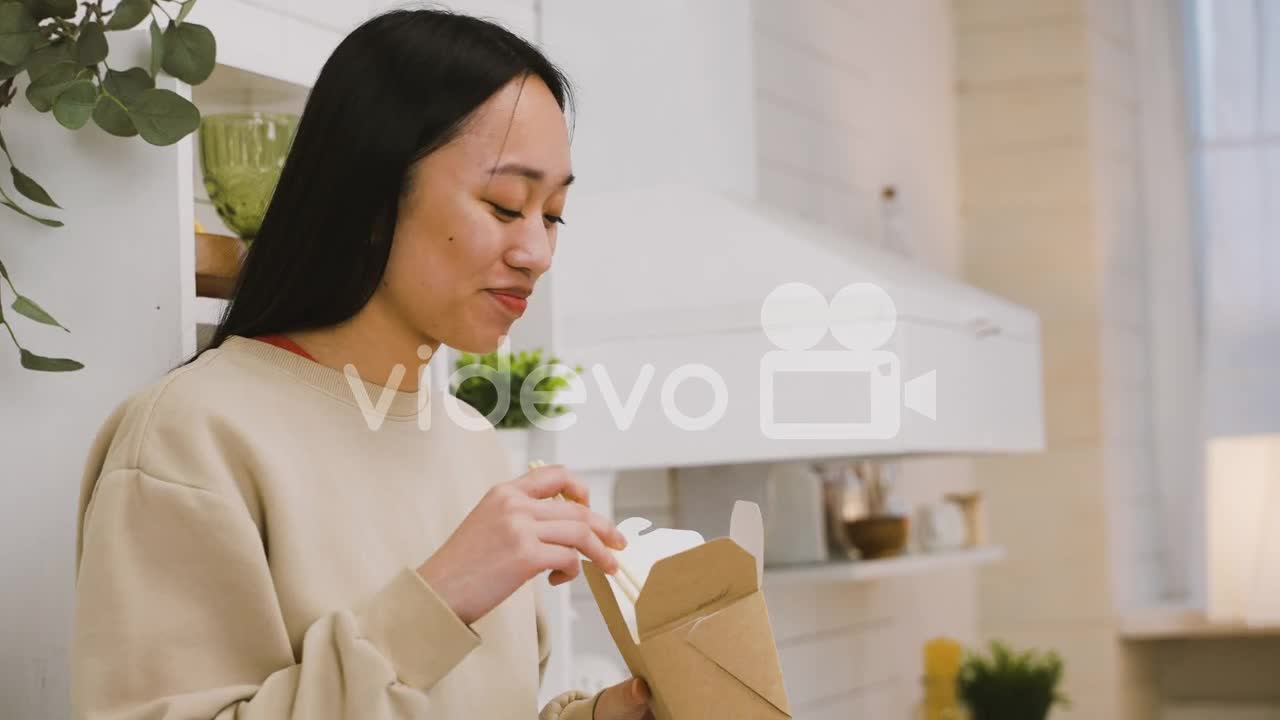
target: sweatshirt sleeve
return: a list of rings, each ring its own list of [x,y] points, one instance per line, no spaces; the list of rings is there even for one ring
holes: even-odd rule
[[[431,688],[481,643],[479,639],[412,569],[405,569],[359,606],[320,617],[306,631],[299,659],[294,657],[257,527],[242,507],[216,493],[155,478],[137,469],[122,469],[101,476],[82,518],[82,549],[77,570],[72,656],[74,717],[79,719],[144,720],[391,720],[432,717]]]

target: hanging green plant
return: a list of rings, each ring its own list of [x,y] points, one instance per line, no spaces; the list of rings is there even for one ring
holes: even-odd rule
[[[197,0],[120,0],[110,11],[103,0],[0,0],[0,149],[8,166],[14,192],[30,204],[56,210],[62,209],[38,182],[19,169],[3,137],[3,110],[16,99],[20,79],[26,74],[24,97],[37,112],[50,113],[59,124],[74,131],[92,122],[106,132],[118,137],[140,136],[144,142],[161,147],[175,143],[200,127],[200,112],[191,102],[174,92],[154,86],[160,70],[192,86],[207,80],[216,63],[216,42],[209,28],[185,21]],[[3,306],[5,286],[13,297],[10,307],[14,312],[36,322],[66,329],[32,299],[20,295],[0,262],[0,322],[19,351],[22,367],[42,371],[72,371],[84,367],[77,360],[41,356],[23,347]],[[109,32],[133,29],[150,18],[151,55],[149,68],[116,69],[108,66]],[[10,195],[0,181],[0,205],[46,227],[61,228],[64,223]]]

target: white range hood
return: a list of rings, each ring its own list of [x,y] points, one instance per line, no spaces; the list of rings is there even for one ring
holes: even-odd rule
[[[553,268],[513,337],[514,347],[547,346],[567,363],[583,365],[584,387],[572,427],[539,435],[533,455],[586,470],[685,466],[876,454],[1035,450],[1044,444],[1038,319],[1031,312],[850,238],[766,209],[756,198],[750,3],[733,0],[663,0],[626,4],[573,0],[544,0],[541,41],[578,87],[579,101],[574,143],[574,170],[582,179],[572,194]],[[845,347],[829,335],[806,351],[785,353],[763,332],[761,306],[772,290],[786,283],[807,283],[828,300],[850,284],[873,283],[887,291],[897,311],[896,331],[879,347]]]
[[[736,463],[820,457],[943,452],[989,452],[1033,450],[1043,447],[1039,322],[1032,313],[942,275],[794,219],[784,218],[690,186],[662,186],[575,198],[574,230],[557,253],[551,308],[555,352],[568,363],[583,364],[584,402],[572,407],[577,422],[570,428],[542,434],[539,454],[584,470]],[[812,286],[828,300],[848,284],[871,283],[886,290],[896,309],[896,329],[886,342],[876,347],[847,347],[829,334],[810,349],[785,353],[767,336],[761,320],[762,304],[774,288],[797,281]],[[633,207],[644,207],[665,218],[662,229],[616,221]],[[900,398],[892,411],[871,401],[877,391]],[[715,385],[720,381],[724,411],[714,423]],[[703,415],[709,427],[693,430],[680,425],[696,426]],[[810,423],[829,423],[816,433]]]

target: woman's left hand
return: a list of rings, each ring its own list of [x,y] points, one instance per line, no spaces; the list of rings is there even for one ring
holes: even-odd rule
[[[639,678],[633,678],[623,683],[604,689],[596,705],[593,720],[653,720],[653,715],[649,705],[650,691],[644,680]]]

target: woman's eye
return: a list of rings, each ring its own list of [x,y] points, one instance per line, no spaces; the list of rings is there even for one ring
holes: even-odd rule
[[[549,225],[553,225],[557,224],[564,225],[565,223],[563,217],[557,215],[549,214],[544,214],[544,221]]]
[[[490,203],[496,214],[505,221],[509,221],[524,218],[524,213],[510,209],[494,203]]]

